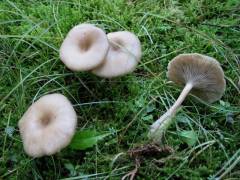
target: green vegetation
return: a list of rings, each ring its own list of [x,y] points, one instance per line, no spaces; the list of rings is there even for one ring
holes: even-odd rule
[[[119,179],[134,168],[134,161],[124,155],[129,149],[146,142],[149,127],[174,101],[178,96],[181,89],[168,81],[166,77],[167,64],[172,58],[181,53],[196,52],[209,55],[219,60],[225,72],[227,88],[222,100],[210,105],[204,103],[192,96],[188,97],[176,117],[176,122],[168,131],[165,136],[165,143],[174,148],[174,153],[161,160],[162,164],[156,163],[155,157],[145,159],[142,163],[136,179],[165,179],[169,178],[182,179],[206,179],[211,177],[224,175],[234,178],[240,177],[239,161],[240,151],[240,90],[237,84],[240,77],[240,5],[239,0],[141,0],[134,1],[128,0],[64,0],[2,0],[0,4],[0,151],[0,179],[58,179],[70,177],[101,179]],[[110,80],[99,78],[87,72],[75,73],[68,70],[59,59],[58,49],[64,37],[71,27],[84,22],[93,23],[109,32],[124,30],[132,31],[137,35],[142,43],[143,56],[140,64],[135,72],[126,76]],[[24,153],[17,125],[18,121],[31,103],[43,95],[54,92],[58,92],[67,96],[73,104],[78,114],[78,130],[91,130],[104,134],[109,134],[94,147],[83,150],[75,150],[68,148],[53,156],[36,159],[32,159]]]

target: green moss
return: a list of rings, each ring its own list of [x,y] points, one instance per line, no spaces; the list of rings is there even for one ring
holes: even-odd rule
[[[221,63],[227,79],[227,90],[221,101],[208,106],[191,97],[184,102],[184,106],[177,116],[179,121],[171,126],[165,137],[166,143],[170,145],[175,149],[175,153],[160,166],[156,165],[150,158],[143,161],[137,179],[165,179],[170,177],[182,179],[205,179],[216,173],[238,149],[240,140],[239,107],[239,90],[235,87],[240,76],[239,65],[240,44],[239,13],[239,2],[235,0],[220,1],[205,0],[201,1],[193,0],[171,0],[167,1],[147,0],[132,1],[128,0],[75,0],[67,1],[7,0],[0,2],[0,132],[0,177],[4,179],[58,179],[73,176],[109,177],[117,180],[134,167],[134,163],[123,155],[113,162],[115,156],[135,146],[146,142],[149,125],[171,105],[180,92],[180,88],[167,82],[166,71],[168,62],[179,53],[194,52],[206,54],[217,58]],[[110,131],[112,134],[94,148],[83,151],[74,151],[68,148],[53,156],[36,159],[32,159],[24,153],[17,125],[19,119],[33,101],[43,95],[51,92],[60,92],[67,96],[73,103],[78,114],[78,129],[96,129],[100,132]],[[132,31],[137,34],[142,44],[143,56],[140,64],[134,73],[111,80],[104,80],[88,73],[74,73],[68,70],[59,60],[58,49],[64,37],[71,27],[82,22],[93,23],[109,32],[124,30]],[[194,130],[198,135],[198,143],[193,147],[189,147],[177,136],[177,132],[182,130]],[[227,123],[226,118],[229,113],[233,114],[233,124]],[[237,177],[237,168],[235,168],[228,177]],[[9,133],[9,129],[14,130]]]

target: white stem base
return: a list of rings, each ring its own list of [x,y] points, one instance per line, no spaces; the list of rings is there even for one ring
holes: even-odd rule
[[[182,91],[180,95],[176,101],[170,109],[157,120],[151,125],[149,133],[149,137],[155,141],[161,141],[162,136],[165,131],[172,122],[171,120],[172,120],[176,113],[178,109],[181,105],[184,100],[193,87],[193,84],[191,83],[187,83]]]

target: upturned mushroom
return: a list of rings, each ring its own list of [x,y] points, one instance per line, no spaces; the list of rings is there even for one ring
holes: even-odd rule
[[[64,96],[60,94],[50,94],[42,97],[30,106],[18,123],[19,128],[24,147],[25,152],[30,156],[35,157],[40,157],[46,155],[51,155],[58,152],[69,144],[75,132],[76,125],[77,121],[77,116],[69,100]]]
[[[94,69],[92,71],[95,75],[106,78],[111,78],[121,76],[131,72],[135,69],[137,65],[141,58],[141,45],[139,40],[136,35],[130,32],[126,31],[118,31],[120,32],[115,32],[107,34],[108,39],[110,43],[110,48],[104,62],[99,66]]]
[[[208,56],[195,53],[189,54],[181,54],[176,57],[169,63],[167,75],[170,80],[181,86],[184,86],[184,88],[176,101],[166,113],[164,114],[156,121],[151,125],[149,134],[150,138],[157,142],[160,142],[164,132],[172,122],[173,116],[174,116],[184,100],[189,93],[190,93],[205,101],[209,103],[213,103],[221,98],[225,90],[226,83],[224,77],[224,73],[218,61],[213,58]]]
[[[101,29],[91,24],[82,24],[74,27],[70,30],[63,42],[60,48],[60,58],[65,65],[70,69],[74,71],[87,71],[92,69],[98,66],[102,63],[103,63],[104,59],[107,54],[109,47],[109,45],[107,37],[104,31]]]

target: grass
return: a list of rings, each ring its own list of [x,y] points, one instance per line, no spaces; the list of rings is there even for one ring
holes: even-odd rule
[[[169,130],[165,136],[166,143],[174,148],[175,152],[169,157],[162,159],[163,164],[158,165],[151,159],[144,160],[138,174],[137,179],[176,179],[203,179],[221,177],[237,179],[240,175],[239,163],[240,133],[240,90],[237,84],[240,77],[240,5],[238,0],[144,0],[133,1],[129,0],[73,0],[69,1],[53,0],[6,0],[0,2],[0,137],[0,179],[60,179],[64,178],[75,179],[119,179],[134,168],[134,162],[124,155],[129,149],[146,142],[149,125],[171,105],[180,92],[180,88],[169,82],[166,77],[167,64],[172,58],[181,53],[196,52],[209,55],[219,60],[225,72],[227,83],[227,88],[222,100],[210,105],[189,96],[176,117],[177,121]],[[60,62],[58,50],[64,37],[71,27],[84,22],[93,23],[109,32],[124,30],[132,31],[138,36],[142,44],[143,55],[142,60],[135,72],[120,78],[109,80],[99,78],[86,72],[75,73],[70,71]],[[95,129],[100,132],[110,132],[111,134],[96,146],[84,151],[74,151],[68,148],[53,156],[36,159],[32,159],[24,153],[17,123],[30,104],[42,96],[54,92],[58,92],[67,96],[73,104],[78,114],[78,130],[87,129]],[[185,130],[192,130],[196,132],[198,137],[197,145],[190,147],[177,135]]]

